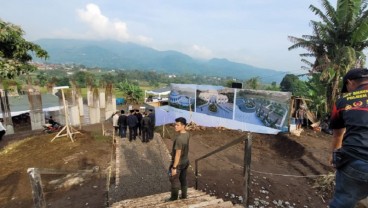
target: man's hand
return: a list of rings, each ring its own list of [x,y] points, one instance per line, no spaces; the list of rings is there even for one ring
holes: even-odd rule
[[[172,168],[171,172],[172,176],[175,176],[177,174],[177,170]]]

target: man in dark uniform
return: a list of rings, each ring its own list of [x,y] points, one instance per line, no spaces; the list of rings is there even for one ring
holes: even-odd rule
[[[125,111],[123,110],[121,110],[121,114],[118,119],[118,123],[120,136],[121,138],[125,138],[126,137],[127,127],[127,116],[125,115]]]
[[[137,117],[134,114],[134,110],[130,110],[130,113],[127,118],[127,122],[129,129],[129,139],[130,143],[133,139],[135,140],[137,135],[136,134],[136,128],[138,121]]]
[[[141,136],[141,130],[142,132],[141,127],[142,115],[138,109],[136,109],[135,112],[135,116],[137,117],[138,123],[137,125],[138,135]]]
[[[336,184],[334,196],[330,203],[330,208],[352,208],[362,199],[368,197],[368,69],[357,68],[349,71],[343,78],[343,87],[341,92],[346,94],[338,100],[333,108],[330,126],[333,130],[333,138],[332,149],[333,153],[331,162],[336,169]]]
[[[149,140],[149,131],[151,124],[151,119],[146,115],[148,114],[144,112],[143,117],[141,122],[142,134],[142,142],[148,142]]]
[[[169,168],[169,174],[171,185],[171,197],[166,201],[172,201],[178,199],[178,194],[180,188],[182,193],[181,198],[183,199],[187,198],[187,181],[186,179],[187,169],[189,165],[189,159],[188,155],[189,151],[189,139],[190,135],[185,128],[187,124],[185,118],[180,117],[175,120],[175,130],[178,134],[175,138],[173,142],[172,153],[171,152],[172,159],[171,164]]]
[[[155,119],[155,114],[151,108],[149,111],[149,115],[148,115],[151,121],[151,125],[149,129],[149,139],[153,139],[154,135]]]

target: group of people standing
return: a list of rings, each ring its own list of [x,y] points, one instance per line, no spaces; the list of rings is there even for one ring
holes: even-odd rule
[[[126,115],[124,110],[117,112],[113,115],[113,125],[115,130],[115,134],[118,134],[122,138],[126,138],[128,133],[128,137],[130,142],[136,140],[137,136],[141,137],[142,142],[148,142],[153,139],[154,134],[155,120],[155,116],[154,111],[150,109],[148,113],[146,112],[142,113],[137,109],[135,110],[131,110]]]

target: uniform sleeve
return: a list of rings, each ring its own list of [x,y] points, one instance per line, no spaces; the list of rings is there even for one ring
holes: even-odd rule
[[[330,128],[333,129],[338,129],[345,128],[345,123],[341,115],[341,109],[338,109],[336,105],[334,105],[332,110],[331,117]]]

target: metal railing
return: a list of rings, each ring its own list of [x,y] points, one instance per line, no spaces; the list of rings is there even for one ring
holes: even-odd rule
[[[246,136],[242,136],[236,139],[229,143],[224,145],[209,153],[195,160],[195,188],[198,189],[198,162],[212,155],[222,151],[239,143],[243,141],[245,141],[244,155],[244,165],[243,172],[244,180],[243,195],[244,199],[243,203],[244,207],[247,207],[248,203],[249,190],[250,180],[250,173],[251,157],[251,153],[252,141],[251,134],[249,131]]]

